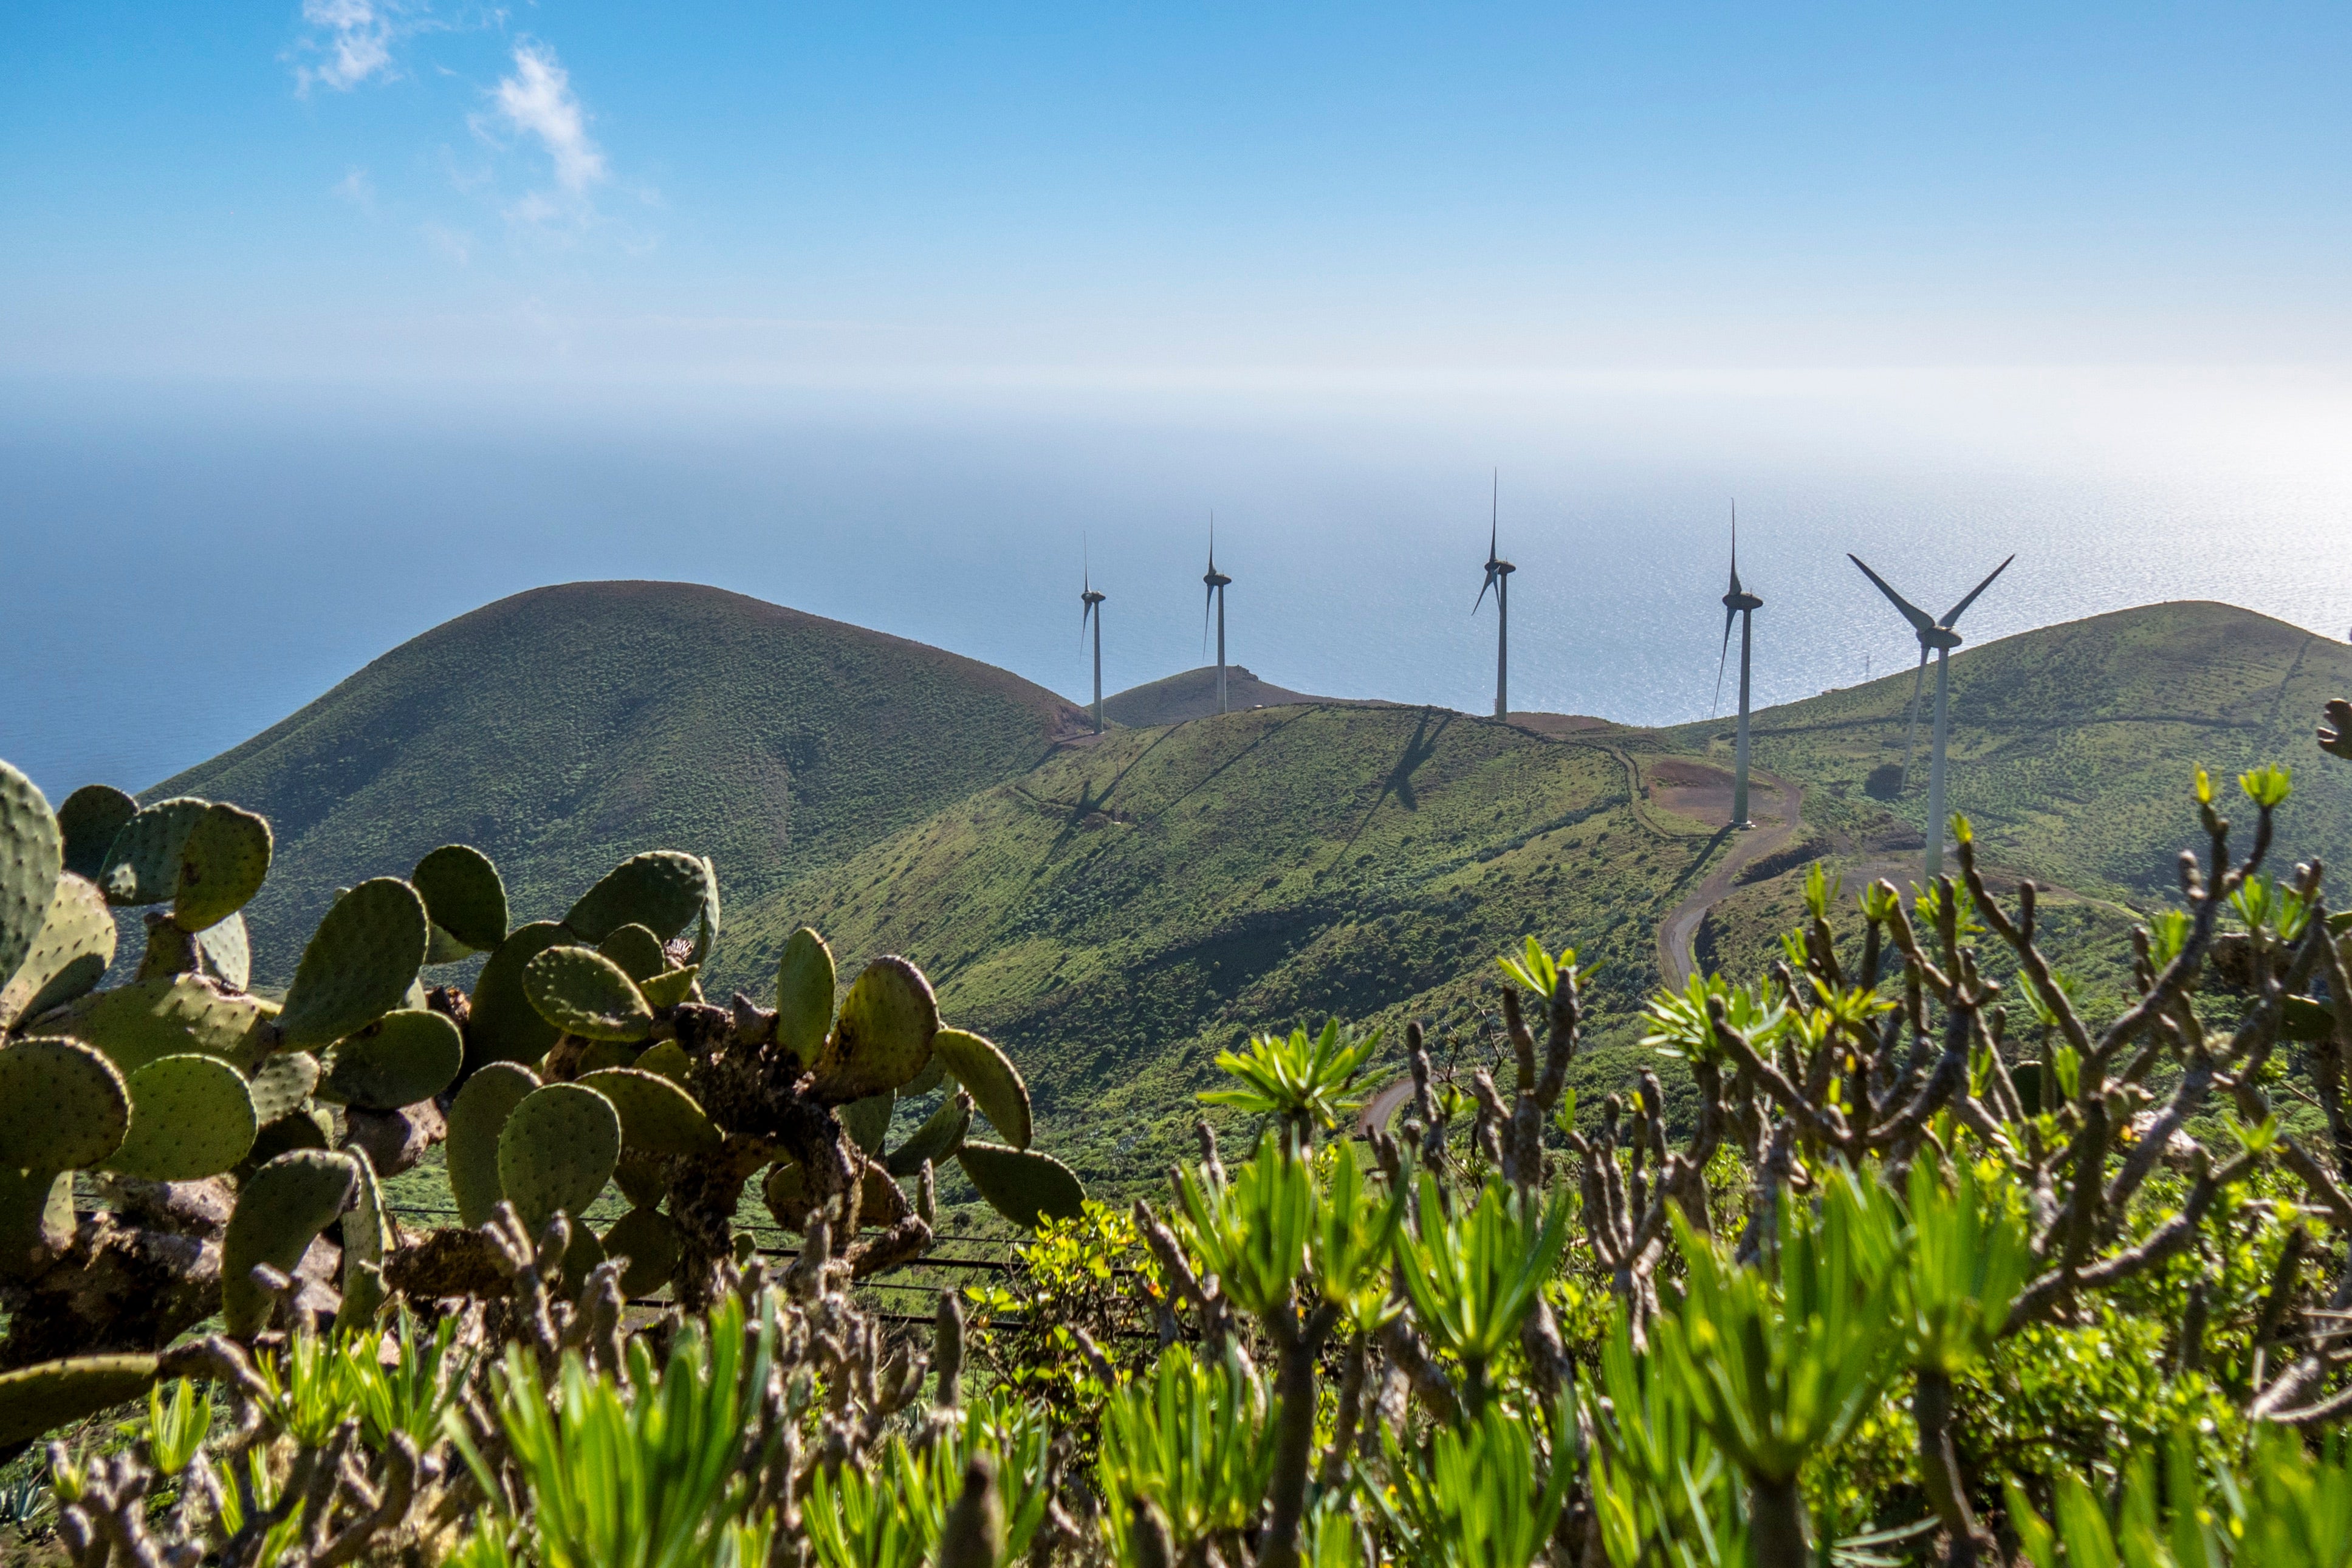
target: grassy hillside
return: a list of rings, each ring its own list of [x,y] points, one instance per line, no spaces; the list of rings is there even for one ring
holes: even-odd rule
[[[1097,1182],[1133,1179],[1177,1151],[1216,1053],[1256,1030],[1341,1017],[1392,1026],[1424,1018],[1446,1051],[1483,1061],[1494,1051],[1493,956],[1530,931],[1602,960],[1584,1082],[1589,1097],[1621,1086],[1635,1064],[1636,1011],[1657,979],[1656,925],[1727,857],[1728,729],[1710,726],[1659,734],[1531,715],[1507,724],[1436,710],[1309,704],[1105,736],[790,887],[738,923],[737,957],[772,950],[793,923],[816,924],[848,961],[883,950],[910,953],[938,978],[949,1014],[1006,1042],[1037,1089],[1048,1144]],[[2276,622],[2220,606],[2164,604],[1967,649],[1955,662],[1953,802],[1974,818],[1997,870],[2054,883],[2044,927],[2095,990],[2117,988],[2127,925],[2169,889],[2173,856],[2195,831],[2185,786],[2192,761],[2223,773],[2271,757],[2294,762],[2301,787],[2286,818],[2285,850],[2352,867],[2352,768],[2322,767],[2308,729],[2326,695],[2352,690],[2352,654]],[[1824,857],[1853,890],[1875,874],[1916,879],[1926,785],[1883,803],[1864,790],[1871,770],[1900,749],[1908,680],[1892,679],[1765,712],[1757,726],[1759,762],[1802,789],[1801,824],[1789,847],[1746,869],[1698,930],[1703,959],[1752,974],[1777,955],[1773,937],[1799,916],[1805,868]]]
[[[1159,726],[1216,715],[1216,668],[1213,665],[1179,673],[1105,697],[1105,716],[1109,722],[1133,727]],[[1265,683],[1243,665],[1227,665],[1227,699],[1230,711],[1239,712],[1258,707],[1323,703],[1332,701]]]
[[[423,851],[453,839],[477,843],[500,864],[518,921],[557,913],[615,860],[647,847],[684,847],[713,857],[730,899],[756,898],[795,873],[838,861],[986,786],[1029,770],[1081,716],[1061,698],[1002,670],[935,649],[710,588],[669,582],[564,584],[516,595],[450,622],[388,653],[298,713],[236,748],[156,786],[148,798],[190,793],[234,801],[269,817],[277,836],[276,865],[264,895],[250,908],[260,978],[282,982],[332,888],[377,873],[404,874]]]
[[[1144,731],[1117,730],[795,885],[738,924],[734,955],[772,952],[793,924],[814,923],[850,964],[881,950],[908,953],[935,977],[949,1018],[994,1035],[1016,1055],[1038,1098],[1047,1144],[1095,1181],[1151,1169],[1188,1134],[1194,1091],[1214,1078],[1213,1056],[1257,1030],[1318,1025],[1328,1015],[1400,1027],[1410,1015],[1439,1025],[1441,1048],[1485,1061],[1493,1051],[1493,957],[1531,931],[1602,960],[1595,1037],[1623,1043],[1654,976],[1654,920],[1709,852],[1709,831],[1655,812],[1636,799],[1633,779],[1644,737],[1612,729],[1557,740],[1518,727],[1434,709],[1303,705]],[[748,972],[721,977],[762,986],[767,977]]]
[[[2194,827],[2185,802],[2189,769],[2201,763],[2221,780],[2260,761],[2291,765],[2299,789],[2283,821],[2282,865],[2314,857],[2352,872],[2352,768],[2323,766],[2312,730],[2325,699],[2352,692],[2352,648],[2242,609],[2193,601],[2147,606],[2049,627],[1958,653],[1951,664],[1949,809],[1968,814],[1990,856],[2014,870],[2135,906],[2167,896],[2175,885],[2174,856]],[[1901,761],[1913,679],[1908,673],[1764,711],[1753,722],[1756,763],[1805,786],[1804,815],[1859,863],[1906,860],[1926,827],[1927,745],[1935,673],[1930,670],[1908,789],[1874,796],[1872,771]],[[1728,761],[1732,727],[1722,720],[1670,732],[1675,743]]]

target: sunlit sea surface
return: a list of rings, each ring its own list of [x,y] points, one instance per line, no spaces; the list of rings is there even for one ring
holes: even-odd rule
[[[1214,509],[1218,565],[1230,574],[1230,655],[1267,680],[1305,691],[1488,708],[1493,694],[1493,604],[1474,614],[1497,466],[1501,549],[1511,559],[1512,706],[1658,724],[1706,716],[1714,704],[1734,498],[1742,578],[1766,602],[1755,623],[1759,705],[1910,667],[1916,643],[1845,558],[1852,550],[1937,614],[2011,552],[2017,561],[1959,623],[1970,643],[2153,600],[2221,599],[2340,638],[2352,624],[2352,476],[2334,449],[2345,403],[2326,386],[2147,401],[2112,378],[2081,388],[1975,384],[1937,396],[1916,387],[1786,396],[1748,385],[1346,397],[1282,391],[1088,395],[1054,388],[936,395],[605,391],[565,402],[544,389],[441,396],[275,389],[0,388],[0,750],[55,797],[89,779],[142,789],[268,726],[406,638],[492,599],[539,584],[604,577],[700,580],[950,648],[1085,699],[1078,598],[1083,570],[1106,592],[1105,673],[1112,691],[1204,663],[1202,574]]]

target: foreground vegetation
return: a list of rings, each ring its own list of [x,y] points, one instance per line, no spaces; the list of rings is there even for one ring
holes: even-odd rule
[[[1404,1103],[1356,1136],[1378,1039],[1340,1026],[1260,1035],[1222,1056],[1209,1106],[1253,1129],[1245,1147],[1200,1130],[1160,1195],[1122,1208],[1087,1203],[1032,1137],[1022,1074],[982,1038],[940,1026],[919,970],[877,958],[843,990],[814,932],[789,937],[769,970],[774,1005],[698,998],[719,929],[710,867],[683,853],[633,856],[542,929],[510,927],[488,861],[453,848],[345,894],[312,934],[282,1005],[244,995],[240,909],[268,870],[268,826],[230,806],[76,795],[55,816],[22,777],[0,771],[1,1162],[10,1177],[0,1443],[39,1440],[57,1546],[76,1564],[428,1563],[1371,1564],[1956,1563],[2352,1564],[2346,1326],[2352,1323],[2352,1119],[2344,1107],[2352,923],[2326,907],[2321,867],[2273,863],[2293,779],[2267,766],[2193,789],[2200,843],[2177,864],[2178,908],[2131,934],[2124,1006],[2086,1019],[2046,948],[2037,889],[1995,892],[1967,819],[1956,820],[1958,873],[1907,900],[1882,881],[1848,894],[1818,867],[1769,972],[1651,996],[1643,1049],[1685,1073],[1696,1101],[1674,1118],[1656,1071],[1580,1107],[1588,965],[1528,939],[1502,962],[1499,1055],[1441,1063],[1409,1028]],[[935,1322],[909,1334],[860,1281],[929,1246],[933,1162],[950,1158],[1034,1238],[1010,1281],[942,1296]],[[372,1173],[437,1135],[474,1223],[418,1238],[385,1225]],[[762,1168],[765,1202],[803,1241],[781,1270],[732,1241],[738,1195]],[[104,990],[112,906],[150,910],[142,975]],[[491,954],[472,990],[420,994],[419,968],[467,947]],[[596,1238],[574,1222],[612,1179],[632,1193],[635,1226]],[[938,1073],[942,1110],[893,1141],[889,1102]],[[2336,703],[2322,744],[2352,757],[2352,706]],[[76,1426],[131,1398],[144,1414]]]

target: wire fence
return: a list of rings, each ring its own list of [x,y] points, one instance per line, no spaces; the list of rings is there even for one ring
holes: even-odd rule
[[[888,1323],[928,1326],[935,1322],[939,1298],[959,1287],[954,1284],[896,1277],[924,1270],[939,1270],[968,1275],[1003,1276],[1016,1271],[1010,1258],[959,1257],[929,1253],[857,1281],[858,1291],[880,1293],[873,1315]],[[458,1209],[448,1206],[389,1203],[385,1208],[397,1218],[417,1221],[429,1228],[458,1223]],[[753,1237],[756,1256],[788,1262],[800,1255],[799,1248],[781,1244],[785,1231],[755,1224],[745,1228]],[[935,1234],[934,1244],[1008,1249],[1006,1238],[966,1233]],[[630,1305],[656,1306],[667,1304],[656,1297],[633,1301]],[[1018,1318],[1000,1318],[1006,1326],[1017,1326]],[[773,1243],[761,1235],[763,1230],[774,1239]]]

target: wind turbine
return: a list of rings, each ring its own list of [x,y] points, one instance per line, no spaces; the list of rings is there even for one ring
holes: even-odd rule
[[[1944,812],[1948,690],[1948,653],[1963,641],[1952,628],[1960,615],[2015,559],[2013,553],[1939,619],[1934,619],[1906,601],[1856,556],[1848,556],[1914,627],[1921,651],[1911,708],[1903,775],[1906,783],[1916,740],[1916,718],[1927,662],[1932,652],[1937,660],[1938,676],[1933,719],[1928,821],[1925,856],[1925,878],[1930,883],[1939,873],[1942,841],[1947,826]]]
[[[1495,716],[1500,720],[1507,716],[1507,577],[1517,570],[1514,564],[1497,555],[1499,476],[1496,469],[1490,506],[1490,547],[1480,593],[1474,604],[1474,616],[1491,588],[1496,594],[1498,610],[1498,631]]]
[[[1764,601],[1743,588],[1737,569],[1736,501],[1732,509],[1732,549],[1728,591],[1721,599],[1727,612],[1715,706],[1719,712],[1720,695],[1733,618],[1741,620],[1742,664],[1736,747],[1735,789],[1730,818],[1733,828],[1751,827],[1748,812],[1750,750],[1750,672],[1753,613]]]
[[[1217,692],[1218,712],[1222,715],[1229,712],[1225,643],[1224,590],[1234,580],[1217,570],[1213,555],[1213,515],[1208,566],[1203,580],[1207,591],[1207,601],[1204,604],[1204,645],[1206,641],[1209,605],[1213,602],[1215,613],[1217,653]]]
[[[1092,708],[1095,734],[1102,734],[1104,725],[1099,607],[1108,596],[1091,589],[1089,565],[1083,579],[1081,638],[1083,642],[1091,621],[1093,635],[1093,686],[1094,697]]]

